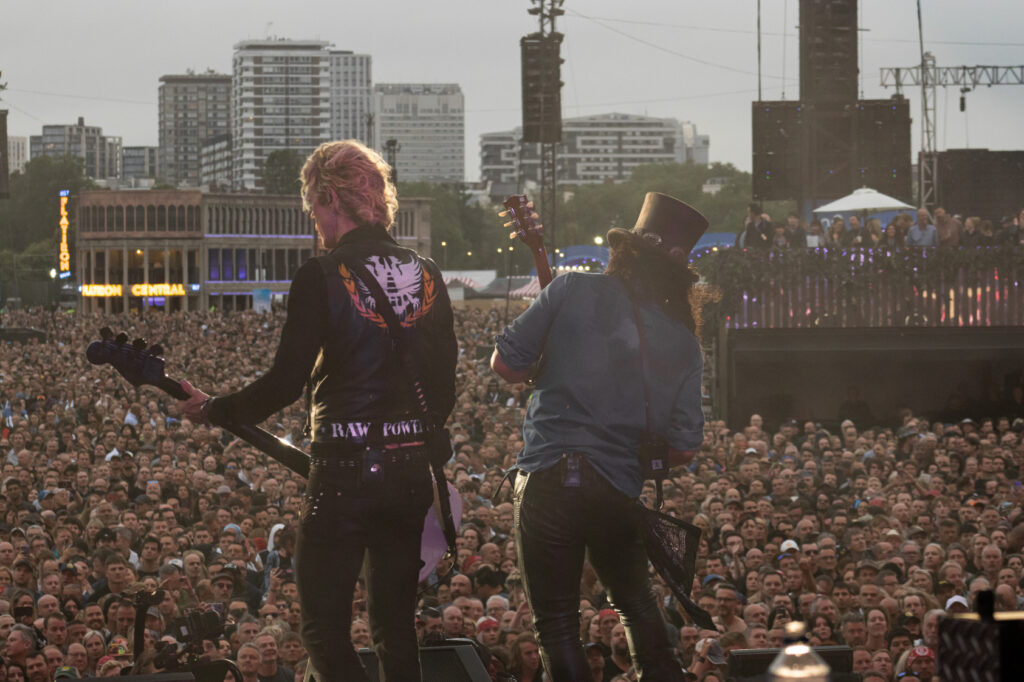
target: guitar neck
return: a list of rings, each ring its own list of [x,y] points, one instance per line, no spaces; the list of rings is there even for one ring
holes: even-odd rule
[[[222,425],[225,429],[266,454],[301,476],[308,478],[310,466],[310,459],[308,454],[258,427],[244,424],[227,423]],[[165,376],[155,386],[177,399],[184,400],[189,399],[189,394],[181,387],[180,382]]]
[[[540,286],[542,290],[552,281],[553,277],[548,258],[545,248],[541,245],[538,249],[531,249],[531,252],[537,272]]]

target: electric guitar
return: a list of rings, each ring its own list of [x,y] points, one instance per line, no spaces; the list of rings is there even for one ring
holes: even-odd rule
[[[123,332],[115,336],[109,328],[100,329],[101,340],[92,342],[88,347],[86,353],[88,360],[95,365],[109,364],[125,379],[134,386],[150,385],[158,388],[179,400],[185,400],[190,397],[177,380],[169,378],[165,373],[165,364],[162,347],[157,344],[150,346],[141,337],[128,344],[128,336]],[[301,476],[308,478],[310,467],[310,456],[302,450],[256,426],[236,424],[228,424],[223,427],[246,442],[260,450]]]
[[[541,289],[545,288],[553,278],[548,258],[543,242],[543,226],[536,223],[533,204],[528,199],[526,195],[511,195],[504,200],[503,204],[506,209],[498,215],[504,218],[510,218],[503,226],[515,228],[509,235],[510,239],[517,237],[530,249],[538,275],[539,282]]]

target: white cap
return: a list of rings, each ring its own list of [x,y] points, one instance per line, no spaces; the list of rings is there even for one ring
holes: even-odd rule
[[[791,539],[788,539],[783,542],[780,547],[781,552],[795,551],[799,551],[799,546],[797,542]]]
[[[969,610],[969,605],[965,597],[958,595],[954,595],[947,600],[945,607],[947,611],[951,609],[951,606],[955,604],[961,604],[964,608]]]

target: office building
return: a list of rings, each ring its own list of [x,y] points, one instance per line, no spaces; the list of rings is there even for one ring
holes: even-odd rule
[[[234,46],[231,103],[232,182],[235,188],[247,190],[262,189],[262,169],[267,157],[276,150],[292,150],[305,157],[317,146],[330,139],[330,57],[326,41],[306,40],[266,39],[241,41]]]
[[[185,187],[196,187],[200,186],[201,146],[205,139],[229,133],[231,76],[210,71],[202,74],[167,75],[160,77],[159,98],[159,154],[158,163],[161,179],[173,185]]]
[[[557,176],[560,183],[571,185],[626,181],[638,165],[693,162],[704,165],[708,164],[709,136],[697,134],[696,125],[669,118],[658,118],[614,113],[563,119],[562,140],[557,149]],[[522,131],[518,128],[514,130],[483,134],[480,141],[481,179],[492,184],[515,185],[519,180],[536,182],[540,181],[538,144],[521,142]]]
[[[395,163],[400,181],[420,181],[440,183],[461,183],[464,179],[465,153],[465,124],[464,97],[458,84],[376,84],[375,89],[375,148],[386,151],[389,139],[395,141]]]
[[[330,52],[330,136],[332,140],[355,139],[372,146],[373,110],[372,60],[370,55],[335,50]]]
[[[122,150],[122,179],[128,180],[133,179],[154,179],[158,177],[158,147],[146,146],[124,146]]]
[[[230,134],[223,134],[204,141],[201,151],[201,186],[205,188],[225,190],[232,188],[232,147]]]
[[[76,124],[58,125],[43,125],[42,134],[30,136],[30,158],[34,159],[43,156],[59,158],[69,155],[82,159],[85,174],[94,180],[115,179],[121,177],[121,152],[122,142],[120,137],[105,136],[100,126],[86,126],[83,117],[79,117]]]
[[[8,165],[8,169],[10,173],[19,172],[23,171],[25,165],[28,160],[28,138],[23,136],[8,136],[7,141]]]

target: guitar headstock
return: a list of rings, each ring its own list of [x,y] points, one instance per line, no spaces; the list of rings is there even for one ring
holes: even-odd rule
[[[86,353],[88,360],[95,365],[109,364],[125,379],[134,386],[151,385],[162,389],[178,399],[185,399],[189,396],[176,382],[166,376],[162,347],[158,344],[148,345],[145,340],[138,338],[130,342],[127,334],[123,332],[115,336],[109,328],[105,327],[100,330],[101,340],[92,342],[88,347]]]
[[[502,217],[510,219],[503,226],[507,228],[514,228],[510,234],[510,238],[518,237],[521,241],[535,250],[543,245],[543,226],[537,223],[533,205],[526,195],[511,195],[505,199],[503,203],[505,210],[498,214]]]

